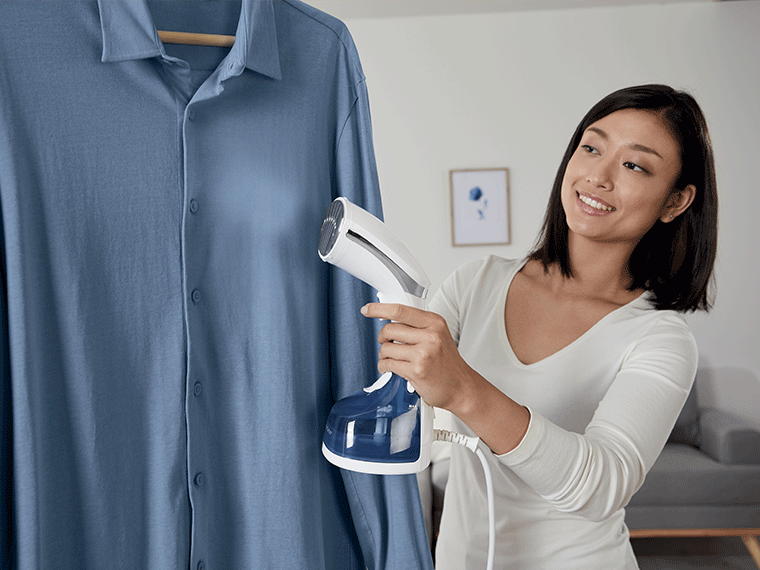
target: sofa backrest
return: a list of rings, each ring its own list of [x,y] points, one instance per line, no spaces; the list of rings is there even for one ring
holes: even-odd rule
[[[690,445],[694,447],[699,447],[700,443],[699,425],[698,418],[699,413],[697,402],[696,383],[695,381],[673,429],[668,439],[668,443],[681,443]]]

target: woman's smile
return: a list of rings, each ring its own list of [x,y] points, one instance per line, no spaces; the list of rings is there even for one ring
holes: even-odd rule
[[[585,212],[591,215],[602,215],[617,211],[614,207],[608,204],[598,197],[595,197],[577,192],[578,199],[582,204],[581,209]]]

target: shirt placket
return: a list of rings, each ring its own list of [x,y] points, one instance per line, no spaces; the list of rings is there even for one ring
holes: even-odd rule
[[[193,100],[185,107],[182,119],[182,137],[184,168],[183,220],[182,227],[182,249],[184,270],[185,314],[187,341],[186,400],[187,458],[187,482],[191,507],[191,533],[190,568],[194,570],[208,570],[210,512],[209,508],[210,496],[214,482],[210,472],[209,441],[209,399],[214,391],[208,368],[208,355],[207,308],[213,292],[202,271],[206,253],[203,248],[204,189],[200,187],[198,171],[201,166],[197,157],[206,137],[204,130],[204,109],[208,114],[214,103],[207,100],[201,105]]]
[[[213,512],[212,503],[217,484],[211,451],[213,403],[219,379],[209,363],[212,362],[210,325],[214,317],[210,308],[215,305],[214,275],[207,275],[210,235],[212,231],[211,210],[216,190],[206,187],[210,182],[204,169],[204,148],[213,143],[214,121],[224,110],[222,94],[224,90],[223,83],[242,73],[244,63],[230,54],[194,94],[181,115],[184,183],[183,194],[182,247],[185,302],[185,320],[187,339],[187,367],[186,378],[187,480],[191,509],[191,533],[190,570],[210,570],[210,560]]]

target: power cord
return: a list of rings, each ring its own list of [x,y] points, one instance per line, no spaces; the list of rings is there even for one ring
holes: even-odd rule
[[[492,570],[493,568],[495,545],[495,515],[494,496],[492,476],[486,457],[482,449],[482,444],[480,438],[476,437],[472,437],[442,429],[434,429],[434,441],[441,441],[461,445],[469,449],[475,453],[483,466],[486,482],[489,528],[489,542],[487,564],[487,570]]]

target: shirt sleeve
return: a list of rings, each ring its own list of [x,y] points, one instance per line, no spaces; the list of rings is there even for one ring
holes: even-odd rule
[[[622,366],[583,434],[566,431],[531,410],[531,421],[526,434],[516,449],[497,457],[559,511],[576,513],[594,521],[602,520],[624,507],[643,483],[646,474],[660,453],[688,395],[696,373],[697,363],[697,348],[693,336],[682,318],[670,312],[663,312],[663,316],[628,352]]]
[[[406,570],[410,568],[432,569],[432,558],[425,527],[417,481],[415,475],[370,475],[340,470],[347,497],[352,521],[357,534],[365,564],[369,570]],[[331,267],[331,299],[330,310],[331,354],[334,363],[331,384],[335,401],[361,389],[378,379],[377,363],[379,323],[360,314],[360,309],[365,303],[377,300],[370,287],[343,271]],[[377,216],[381,217],[381,202],[373,149],[368,97],[363,79],[356,87],[357,95],[338,141],[335,178],[336,183],[335,194],[340,195]]]
[[[7,317],[7,301],[5,287],[6,279],[4,237],[4,231],[2,225],[2,212],[0,208],[0,508],[3,512],[0,516],[0,539],[2,546],[0,553],[0,568],[10,568],[12,564],[13,549],[12,514],[12,461],[11,382]]]
[[[465,263],[459,267],[446,278],[428,303],[428,309],[442,316],[446,321],[453,338],[458,345],[459,342],[460,324],[463,318],[461,311],[461,301],[467,289],[471,287],[476,274],[481,271],[489,258],[482,258]]]

